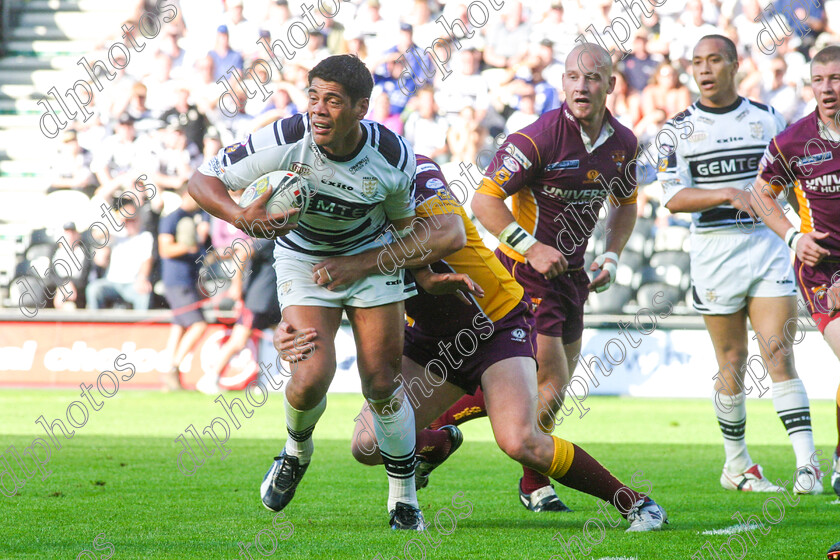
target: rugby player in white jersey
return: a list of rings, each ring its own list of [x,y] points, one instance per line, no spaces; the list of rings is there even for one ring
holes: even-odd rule
[[[702,314],[713,344],[719,368],[716,378],[714,406],[724,441],[725,461],[720,480],[723,489],[772,493],[780,489],[763,476],[761,467],[752,461],[745,442],[746,410],[745,393],[762,394],[767,388],[744,385],[745,369],[750,368],[754,380],[770,374],[773,403],[793,446],[797,469],[794,490],[799,493],[821,493],[820,470],[810,464],[814,449],[808,398],[802,381],[797,377],[791,346],[795,335],[797,307],[793,272],[787,246],[751,211],[748,193],[767,143],[786,126],[781,116],[770,107],[739,97],[736,91],[737,51],[732,41],[718,34],[703,37],[693,51],[692,72],[700,91],[700,99],[664,126],[674,144],[665,149],[672,152],[660,166],[658,177],[664,188],[663,204],[672,212],[692,212],[691,257],[692,296],[694,308]],[[762,360],[748,357],[747,317],[756,335]]]
[[[318,265],[327,257],[359,253],[393,239],[388,227],[399,236],[408,234],[414,214],[413,184],[416,158],[406,141],[376,122],[364,121],[373,84],[370,72],[358,58],[348,55],[326,57],[309,72],[308,112],[278,121],[259,129],[240,144],[223,149],[190,179],[190,192],[206,211],[250,233],[267,237],[277,235],[275,252],[278,296],[284,320],[296,329],[315,328],[320,334],[316,352],[298,365],[285,389],[288,440],[261,483],[263,505],[277,512],[289,503],[309,464],[313,453],[312,431],[326,407],[326,393],[336,369],[334,341],[344,311],[353,325],[362,390],[371,407],[389,482],[388,510],[392,529],[422,530],[424,526],[414,487],[414,412],[396,378],[399,372],[403,343],[404,300],[417,292],[413,286],[405,286],[402,273],[398,276],[373,275],[333,291],[319,285],[313,278],[330,273]],[[264,174],[277,170],[293,170],[308,181],[312,191],[308,207],[295,228],[286,224],[284,215],[267,217],[265,207],[268,193],[254,205],[242,210],[232,199],[227,190],[241,190]]]
[[[763,217],[769,228],[786,241],[796,254],[794,266],[799,288],[812,319],[835,355],[840,356],[840,268],[840,139],[840,46],[832,45],[818,52],[811,61],[811,82],[817,107],[813,112],[794,123],[783,133],[775,137],[767,148],[756,183],[757,196],[752,199],[754,211]],[[776,197],[788,188],[793,183],[801,225],[801,231],[793,227],[776,202]],[[831,482],[835,493],[840,494],[840,386],[836,395],[836,415],[838,438],[831,474]],[[829,558],[840,558],[840,542],[829,552]],[[826,365],[826,373],[836,369]]]

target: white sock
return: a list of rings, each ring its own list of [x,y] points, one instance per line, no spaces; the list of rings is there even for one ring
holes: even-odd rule
[[[314,449],[312,438],[312,433],[317,422],[326,408],[326,395],[314,408],[304,411],[297,410],[285,400],[286,425],[289,436],[286,442],[285,449],[287,455],[298,457],[300,464],[304,465],[309,463]]]
[[[728,472],[735,474],[743,472],[753,464],[748,452],[745,440],[746,410],[745,397],[744,392],[731,396],[722,393],[718,393],[713,401],[719,425],[723,435],[726,459],[725,466]]]
[[[775,409],[789,436],[796,458],[797,468],[809,464],[814,453],[815,449],[814,445],[808,397],[802,379],[792,379],[786,381],[772,384],[772,396]]]
[[[414,410],[400,387],[389,398],[378,401],[370,401],[374,405],[385,405],[382,414],[378,414],[372,405],[371,409],[377,440],[389,482],[388,512],[393,510],[397,502],[402,502],[419,508],[415,486],[415,450],[416,440]],[[391,412],[397,407],[397,412]]]

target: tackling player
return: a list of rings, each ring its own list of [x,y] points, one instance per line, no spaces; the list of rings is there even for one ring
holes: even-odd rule
[[[840,213],[840,113],[840,46],[829,46],[817,53],[811,61],[811,85],[817,105],[814,112],[798,121],[773,138],[762,158],[752,203],[753,210],[795,253],[794,269],[800,292],[817,327],[836,356],[840,357],[840,322],[836,321],[840,314],[840,222],[837,217]],[[783,213],[775,198],[793,183],[802,230],[797,231]],[[834,453],[831,480],[835,492],[840,496],[840,439]],[[837,425],[840,438],[840,388],[837,390]]]
[[[707,35],[695,46],[692,59],[693,75],[700,90],[700,99],[663,127],[675,144],[666,146],[671,153],[657,175],[664,188],[662,203],[672,212],[692,212],[691,271],[694,308],[702,315],[714,347],[719,370],[715,387],[714,407],[724,440],[725,461],[720,480],[723,489],[772,493],[780,489],[763,476],[761,466],[752,461],[745,442],[746,408],[744,378],[748,355],[747,317],[756,333],[762,360],[771,377],[773,404],[791,440],[798,469],[793,491],[803,493],[821,493],[818,470],[809,463],[814,450],[808,396],[795,370],[788,330],[791,323],[795,334],[796,301],[794,280],[787,247],[750,210],[746,189],[751,187],[761,156],[770,138],[785,129],[784,119],[771,107],[737,96],[735,78],[739,66],[735,44],[721,35]]]
[[[509,136],[497,153],[472,201],[472,210],[481,223],[501,241],[496,255],[530,296],[536,316],[538,377],[542,407],[539,426],[554,429],[554,417],[561,404],[556,398],[557,392],[567,384],[581,350],[583,307],[590,291],[605,291],[615,279],[618,258],[633,229],[636,218],[635,166],[630,165],[637,153],[637,142],[631,131],[619,123],[606,108],[606,98],[615,85],[609,53],[597,45],[588,43],[574,47],[567,57],[563,83],[566,100],[560,108],[542,115],[536,122]],[[520,501],[531,511],[567,511],[550,484],[549,478],[526,467],[519,485]],[[599,272],[591,282],[584,270],[584,251],[606,199],[611,205],[605,221],[608,228],[605,252],[597,257],[590,270]],[[471,418],[486,409],[483,397],[479,392],[456,403],[433,425],[447,424]],[[513,213],[503,201],[513,196]]]
[[[359,59],[350,55],[327,56],[308,73],[308,111],[261,128],[240,144],[227,147],[199,168],[190,180],[190,192],[208,212],[250,232],[265,229],[267,237],[277,233],[275,256],[278,297],[284,320],[296,328],[313,327],[323,334],[318,352],[298,366],[284,392],[288,440],[261,483],[263,505],[274,511],[282,510],[293,498],[295,489],[309,466],[313,451],[312,432],[326,405],[326,393],[336,369],[334,339],[345,311],[354,329],[363,392],[372,409],[376,431],[381,434],[389,487],[388,508],[392,529],[420,529],[424,526],[414,487],[414,431],[407,437],[392,436],[414,425],[414,411],[396,380],[402,348],[403,300],[415,291],[403,283],[403,276],[374,275],[332,292],[313,282],[313,272],[328,276],[319,265],[326,257],[359,253],[377,245],[379,237],[392,238],[386,230],[389,221],[400,235],[408,233],[414,213],[413,180],[416,166],[413,151],[403,139],[377,123],[362,120],[367,111],[373,85],[370,72]],[[307,209],[296,227],[285,222],[287,215],[266,216],[265,203],[271,193],[243,210],[232,200],[227,190],[241,190],[263,175],[274,170],[293,170],[306,179],[314,190]]]
[[[467,305],[452,295],[433,295],[418,287],[418,294],[405,302],[409,321],[405,331],[402,374],[416,404],[416,427],[422,428],[463,395],[483,388],[494,436],[500,448],[513,459],[567,486],[610,502],[630,523],[629,531],[659,530],[667,520],[666,512],[650,498],[625,486],[584,450],[566,440],[541,432],[536,425],[537,378],[535,356],[536,334],[528,296],[482,241],[475,227],[449,191],[439,167],[429,159],[418,155],[416,187],[417,216],[431,229],[424,258],[407,259],[405,266],[416,266],[431,262],[431,267],[439,276],[450,275],[453,287],[459,278],[471,279],[481,286],[484,294],[479,300],[469,297]],[[332,258],[324,262],[333,277],[352,278],[377,271],[377,250],[353,257]],[[353,438],[353,454],[360,462],[370,465],[381,464],[375,437],[366,427],[369,414],[363,407]],[[302,357],[294,342],[314,340],[318,333],[311,330],[296,333],[282,322],[274,335],[278,351]],[[447,458],[460,442],[460,432],[454,430],[422,430],[418,435],[418,454],[438,445],[436,436],[457,434],[443,455]],[[452,243],[451,239],[463,239],[466,232],[466,246]]]

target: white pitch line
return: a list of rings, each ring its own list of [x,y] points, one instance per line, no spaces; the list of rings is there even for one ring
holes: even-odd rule
[[[738,524],[722,529],[708,530],[697,534],[708,535],[731,535],[737,533],[743,532],[747,530],[751,531],[759,528],[759,525],[754,523],[750,523],[749,527],[745,528],[743,524]]]
[[[638,560],[634,557],[627,557],[621,556],[623,557],[604,557],[596,560]]]
[[[836,499],[829,503],[832,505],[840,505],[840,499]]]

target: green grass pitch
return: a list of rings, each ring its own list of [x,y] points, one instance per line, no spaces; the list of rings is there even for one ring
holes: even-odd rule
[[[251,558],[316,559],[474,559],[570,559],[553,536],[580,537],[588,518],[602,519],[594,498],[556,485],[560,496],[575,512],[568,514],[532,514],[519,505],[515,487],[522,470],[497,449],[486,418],[464,424],[465,443],[449,462],[432,474],[430,486],[418,494],[428,522],[438,514],[443,533],[434,527],[428,541],[420,535],[389,531],[385,506],[387,484],[383,469],[359,466],[348,453],[353,420],[362,402],[359,395],[333,395],[315,433],[316,454],[295,498],[272,528],[273,515],[260,504],[258,486],[285,438],[282,396],[274,393],[230,438],[227,458],[221,462],[218,451],[190,478],[176,469],[177,437],[190,423],[200,430],[223,411],[213,398],[196,393],[168,394],[122,390],[89,418],[87,424],[51,455],[47,481],[35,474],[14,497],[0,496],[0,558],[30,559],[95,558],[132,559],[245,559],[237,543],[253,543],[259,534],[263,554],[251,547]],[[710,401],[592,397],[584,403],[591,409],[583,419],[566,418],[555,433],[582,446],[626,483],[635,471],[652,484],[652,496],[667,510],[672,523],[659,533],[626,534],[626,521],[617,528],[609,528],[587,556],[576,550],[575,558],[657,560],[690,559],[708,540],[723,560],[730,558],[719,550],[729,536],[702,533],[734,526],[733,513],[763,517],[762,507],[771,495],[725,492],[718,483],[724,452]],[[822,496],[803,496],[795,507],[784,501],[784,518],[744,537],[749,559],[811,560],[825,558],[826,549],[840,538],[840,509],[829,486]],[[64,416],[67,405],[79,398],[78,391],[5,391],[0,394],[1,451],[13,444],[19,452],[44,432],[34,420],[43,414],[48,420]],[[748,403],[747,439],[753,459],[762,464],[768,477],[790,479],[794,465],[792,450],[768,397]],[[820,401],[811,403],[817,447],[830,459],[835,433],[834,402]],[[596,541],[600,534],[593,521],[588,535]],[[769,503],[768,515],[778,518],[780,510]],[[448,509],[459,517],[453,532]],[[733,540],[734,554],[742,552]]]

